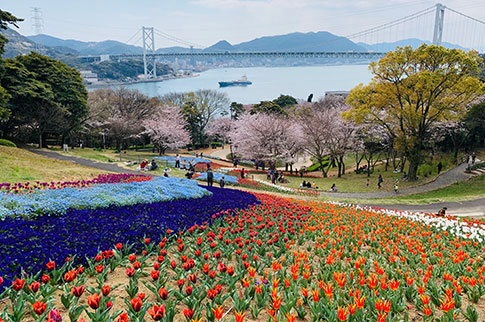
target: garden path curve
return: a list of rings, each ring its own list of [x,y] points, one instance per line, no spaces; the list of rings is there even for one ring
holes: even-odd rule
[[[432,181],[419,186],[400,190],[398,195],[408,195],[417,194],[442,188],[457,182],[467,180],[473,176],[473,174],[469,174],[465,172],[467,164],[463,163],[441,174],[435,179]],[[392,191],[374,191],[372,192],[347,192],[325,193],[326,195],[340,198],[363,199],[395,197],[396,193]]]
[[[48,151],[32,149],[30,151],[34,153],[42,156],[59,160],[69,161],[83,166],[94,168],[105,171],[120,173],[139,174],[143,173],[139,171],[135,171],[121,167],[116,164],[105,163],[101,162],[97,162],[92,160],[70,156],[63,155],[59,153]]]

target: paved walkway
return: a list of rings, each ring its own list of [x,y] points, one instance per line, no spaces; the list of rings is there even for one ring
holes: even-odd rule
[[[457,182],[466,180],[472,177],[472,174],[465,173],[466,163],[464,163],[441,174],[434,180],[420,186],[400,190],[398,196],[417,194],[434,190],[445,187]],[[326,193],[324,194],[329,197],[333,196],[338,198],[361,199],[368,199],[379,198],[394,197],[398,194],[392,191],[374,191],[372,192],[348,192]]]
[[[391,209],[401,211],[411,211],[415,212],[436,213],[443,207],[447,207],[447,214],[463,217],[465,216],[468,217],[481,218],[485,217],[485,198],[482,198],[474,200],[459,202],[445,202],[435,203],[424,205],[403,205],[399,204],[389,205],[366,205],[371,207],[380,208]]]
[[[60,160],[68,161],[84,166],[94,168],[105,171],[118,173],[139,174],[143,173],[139,171],[135,171],[127,169],[121,167],[116,164],[105,163],[101,162],[97,162],[92,160],[70,156],[63,155],[55,152],[47,151],[32,149],[30,152],[47,157]]]

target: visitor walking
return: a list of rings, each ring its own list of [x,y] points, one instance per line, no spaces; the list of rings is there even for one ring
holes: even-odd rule
[[[476,160],[476,155],[474,151],[472,154],[472,165],[474,165]]]
[[[441,171],[443,166],[441,161],[440,161],[437,166],[438,172],[439,175]]]
[[[223,188],[224,188],[225,184],[225,176],[222,176],[222,177],[219,182],[220,187]]]
[[[398,188],[399,180],[400,179],[396,179],[395,183],[394,184],[394,192],[397,193],[399,192],[399,186]]]
[[[366,183],[366,187],[369,187],[370,183],[370,179],[367,178]]]
[[[241,179],[244,179],[245,177],[245,170],[246,169],[242,168],[241,173]]]
[[[380,173],[378,179],[378,183],[377,186],[378,184],[378,189],[382,188],[383,179],[381,174]]]
[[[276,184],[277,176],[277,172],[274,170],[272,170],[272,176],[271,178],[272,184]]]
[[[180,168],[180,158],[179,154],[176,155],[175,166],[176,168]]]
[[[211,168],[209,167],[207,170],[207,180],[208,186],[212,187],[213,185],[213,177],[214,179],[213,173]]]
[[[184,158],[182,161],[182,167],[185,171],[186,167],[186,162]]]

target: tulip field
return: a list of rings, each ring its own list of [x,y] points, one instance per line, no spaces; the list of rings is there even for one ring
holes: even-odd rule
[[[239,190],[201,187],[189,180],[168,178],[125,177],[110,183],[70,184],[52,189],[24,189],[16,193],[1,193],[0,203],[6,210],[0,226],[0,321],[78,321],[211,321],[289,321],[388,321],[485,321],[485,227],[482,221],[461,220],[451,217],[439,218],[431,214],[399,212],[334,203],[281,198],[272,195],[247,193]],[[65,197],[69,207],[37,207],[41,202],[37,194],[53,199]],[[7,198],[12,198],[30,212],[24,215],[9,204]],[[141,197],[146,189],[156,189],[160,196]],[[93,196],[102,193],[108,201],[102,202]],[[76,192],[84,202],[73,202]],[[52,194],[66,189],[66,194]]]

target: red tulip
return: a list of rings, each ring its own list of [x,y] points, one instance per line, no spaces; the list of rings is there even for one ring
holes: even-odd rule
[[[49,282],[50,278],[49,276],[44,274],[41,279],[44,284],[47,284]]]
[[[160,275],[160,272],[156,270],[155,270],[151,272],[151,276],[153,280],[158,280]]]
[[[166,300],[168,297],[168,291],[166,289],[162,288],[160,288],[159,293],[158,293],[163,300]]]
[[[73,285],[72,291],[71,291],[74,296],[78,297],[82,296],[83,292],[85,291],[85,287],[82,285],[78,287],[74,286]]]
[[[123,313],[118,317],[117,322],[127,322],[129,321],[129,317],[127,313],[125,312]]]
[[[47,305],[46,303],[37,301],[32,305],[32,307],[34,311],[37,315],[41,315],[46,311]]]
[[[102,289],[102,293],[104,296],[108,296],[111,290],[111,287],[108,285],[104,286]]]
[[[138,297],[136,297],[131,300],[131,306],[135,312],[139,312],[141,310],[142,304],[143,304],[141,299]]]
[[[49,261],[46,265],[47,269],[50,271],[54,270],[55,268],[55,262],[53,261]]]
[[[23,279],[16,279],[12,284],[12,286],[11,286],[15,291],[19,291],[23,288],[25,284],[25,280]]]
[[[153,320],[158,321],[162,319],[165,314],[165,305],[163,304],[160,306],[154,305],[148,312],[152,318]]]
[[[126,271],[126,273],[128,277],[132,277],[134,274],[135,273],[135,269],[133,268],[127,268]]]
[[[35,293],[39,290],[40,284],[37,282],[33,282],[29,285],[29,289],[34,293]]]
[[[96,309],[100,306],[99,305],[101,298],[97,293],[96,293],[91,296],[88,296],[88,304],[92,309]]]
[[[184,309],[183,311],[184,315],[186,318],[191,319],[193,316],[194,312],[190,309],[186,308],[188,309]]]

